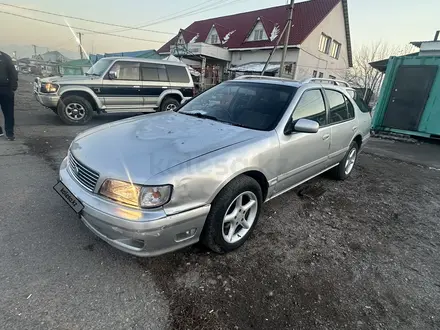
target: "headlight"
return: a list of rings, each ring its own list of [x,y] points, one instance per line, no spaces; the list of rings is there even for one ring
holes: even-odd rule
[[[172,185],[156,186],[143,186],[129,183],[129,182],[107,179],[100,188],[100,194],[116,201],[133,206],[145,208],[152,208],[159,207],[165,204],[170,200],[172,189]]]
[[[46,93],[54,93],[58,91],[59,85],[50,83],[43,83],[41,86],[41,92]]]

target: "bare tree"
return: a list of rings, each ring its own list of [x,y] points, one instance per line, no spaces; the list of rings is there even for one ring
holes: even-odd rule
[[[408,54],[414,51],[414,46],[409,44],[403,47],[391,45],[382,41],[378,41],[368,45],[363,45],[355,52],[353,60],[353,68],[348,71],[345,79],[353,86],[361,89],[365,92],[364,99],[368,102],[372,94],[377,95],[379,91],[382,80],[382,73],[370,66],[369,63],[381,60],[385,60],[392,56],[399,56]]]

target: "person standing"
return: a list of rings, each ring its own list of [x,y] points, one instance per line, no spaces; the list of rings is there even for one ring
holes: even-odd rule
[[[11,58],[5,53],[0,51],[0,106],[2,110],[4,118],[5,126],[5,131],[7,139],[11,141],[15,140],[14,131],[14,93],[17,89],[18,85],[18,77],[17,72]],[[3,136],[3,131],[0,125],[0,136]]]

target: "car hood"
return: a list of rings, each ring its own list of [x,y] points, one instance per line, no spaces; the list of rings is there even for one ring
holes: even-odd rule
[[[77,160],[92,169],[100,173],[100,177],[109,177],[139,183],[147,183],[149,178],[174,166],[187,162],[193,171],[197,169],[196,158],[209,153],[258,137],[262,132],[234,126],[206,119],[198,118],[173,112],[167,112],[141,116],[99,126],[79,134],[72,143],[70,150]]]
[[[44,78],[40,80],[42,83],[60,83],[64,84],[71,83],[77,83],[100,79],[100,77],[95,76],[75,75],[70,75],[65,76],[60,76],[50,77]]]

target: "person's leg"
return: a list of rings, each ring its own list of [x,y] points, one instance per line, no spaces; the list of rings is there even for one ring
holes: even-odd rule
[[[9,138],[13,138],[14,136],[14,95],[13,93],[9,95],[2,95],[1,97],[2,101],[1,102],[2,110],[4,115],[5,127],[5,132],[7,137]]]
[[[0,94],[0,110],[1,108],[3,112],[4,106],[4,98],[3,94]],[[3,130],[1,124],[0,127],[0,137],[4,135]]]

